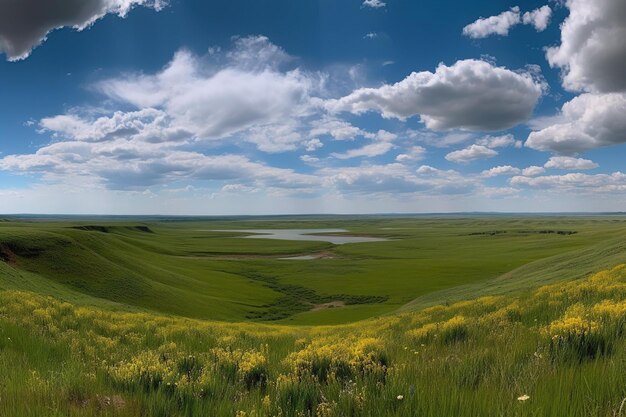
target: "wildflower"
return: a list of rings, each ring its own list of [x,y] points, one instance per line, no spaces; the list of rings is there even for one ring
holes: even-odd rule
[[[397,397],[397,401],[398,400],[400,401],[404,399],[404,396],[402,395],[398,395]]]
[[[529,396],[525,394],[526,395],[523,395],[517,398],[518,401],[523,402],[528,400],[529,398],[530,400],[530,396]]]
[[[266,395],[262,400],[262,404],[263,408],[268,409],[271,407],[271,400],[269,395]]]

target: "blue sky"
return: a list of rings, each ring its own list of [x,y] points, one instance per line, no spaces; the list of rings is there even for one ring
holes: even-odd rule
[[[623,211],[626,201],[626,174],[622,174],[626,139],[626,6],[620,0],[494,1],[324,0],[237,0],[226,2],[171,0],[7,1],[0,0],[0,213],[213,214],[340,213],[486,211]]]

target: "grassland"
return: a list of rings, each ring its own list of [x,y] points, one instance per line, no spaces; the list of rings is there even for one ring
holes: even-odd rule
[[[9,289],[23,289],[21,282],[28,281],[33,291],[64,297],[89,297],[130,307],[195,318],[231,321],[251,320],[310,325],[344,323],[392,312],[422,297],[431,297],[436,302],[449,291],[455,291],[474,283],[478,287],[518,268],[542,261],[553,264],[552,257],[564,256],[567,260],[576,251],[596,251],[595,247],[624,236],[626,224],[622,218],[514,218],[506,219],[469,217],[446,219],[351,218],[229,221],[111,222],[5,222],[0,224],[0,243],[14,274],[22,276],[11,281],[0,280],[0,286]],[[389,241],[338,246],[323,242],[240,239],[243,234],[215,232],[209,230],[263,228],[337,228],[346,228],[351,234],[384,237]],[[307,261],[285,261],[277,258],[320,252],[327,254],[326,258]],[[313,306],[341,300],[348,305],[343,309],[313,311]],[[576,276],[594,271],[575,267]],[[561,271],[555,279],[572,278]]]
[[[624,324],[626,313],[626,221],[624,217],[469,217],[461,218],[314,218],[173,221],[125,219],[0,221],[0,416],[316,416],[626,416],[626,338]],[[241,239],[238,232],[206,232],[212,230],[256,228],[345,228],[352,234],[385,237],[388,241],[337,246],[328,243]],[[288,261],[277,258],[323,252],[323,259]],[[331,301],[341,301],[344,307],[314,308]]]

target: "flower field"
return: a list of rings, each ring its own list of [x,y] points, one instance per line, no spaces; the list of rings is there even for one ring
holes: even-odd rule
[[[391,315],[340,326],[287,326],[250,323],[226,323],[80,306],[24,291],[2,291],[0,299],[0,415],[13,416],[285,416],[320,417],[343,416],[626,416],[626,266],[621,265],[579,280],[560,282],[512,296],[488,296]]]

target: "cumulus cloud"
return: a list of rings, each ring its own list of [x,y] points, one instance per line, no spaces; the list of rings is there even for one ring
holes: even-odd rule
[[[144,6],[159,10],[166,5],[166,0],[5,0],[0,0],[0,53],[5,53],[9,60],[25,59],[35,47],[45,40],[49,32],[62,27],[71,27],[77,30],[83,30],[107,14],[115,14],[123,18],[134,6]]]
[[[457,163],[465,163],[480,159],[492,158],[498,155],[498,152],[485,146],[478,145],[474,144],[465,149],[451,152],[444,157],[449,161]]]
[[[563,105],[561,112],[557,116],[536,121],[538,129],[529,135],[526,145],[535,149],[571,155],[590,149],[626,143],[626,76],[626,15],[626,2],[612,0],[568,0],[564,3],[569,10],[569,14],[561,27],[561,41],[559,45],[547,49],[546,56],[551,66],[562,70],[562,82],[565,89],[584,93]]]
[[[290,169],[276,168],[230,152],[208,154],[205,139],[221,139],[237,135],[235,143],[241,146],[250,142],[263,152],[280,152],[302,148],[313,150],[322,146],[321,140],[310,137],[302,126],[311,114],[311,79],[299,71],[280,68],[291,59],[286,53],[263,37],[235,38],[234,48],[221,56],[225,63],[215,57],[199,57],[185,51],[179,52],[163,70],[153,75],[137,74],[102,82],[98,89],[127,107],[134,106],[137,110],[107,114],[107,110],[74,110],[64,114],[41,119],[38,132],[52,136],[54,142],[31,154],[6,156],[0,160],[0,169],[15,172],[37,173],[47,181],[68,181],[79,177],[90,184],[99,184],[111,189],[134,189],[182,181],[231,181],[253,187],[302,190],[319,184],[319,178],[298,173]],[[207,148],[221,146],[217,143]]]
[[[483,171],[481,175],[488,178],[493,177],[507,175],[517,175],[521,173],[521,169],[508,165],[504,166],[499,166]]]
[[[508,36],[510,29],[520,24],[531,25],[539,32],[544,31],[549,25],[552,14],[552,9],[546,5],[537,9],[521,14],[520,8],[516,6],[498,15],[492,16],[485,18],[481,17],[474,22],[468,25],[463,28],[463,34],[473,39],[482,39],[493,35]]]
[[[433,175],[438,173],[441,172],[440,170],[431,166],[427,165],[421,165],[416,171],[417,174],[424,175]]]
[[[333,153],[332,156],[338,159],[349,159],[359,157],[374,157],[378,156],[383,155],[390,151],[394,146],[391,142],[378,142],[376,143],[369,144],[359,148],[351,149],[343,153]]]
[[[510,28],[520,23],[520,10],[517,6],[498,15],[485,18],[480,18],[463,28],[463,33],[464,35],[474,39],[478,39],[485,38],[491,35],[507,36],[509,32]]]
[[[386,118],[397,118],[402,120],[418,114],[428,128],[436,130],[459,129],[483,131],[495,131],[510,128],[528,119],[531,115],[543,91],[544,85],[531,74],[524,72],[514,72],[502,67],[497,67],[487,62],[475,60],[462,60],[451,66],[440,64],[434,73],[426,71],[412,74],[403,80],[393,85],[384,85],[378,88],[361,88],[342,98],[326,101],[326,108],[332,112],[347,111],[358,115],[370,111],[378,111]]]
[[[214,139],[226,137],[253,127],[281,124],[285,121],[304,116],[311,110],[311,92],[314,82],[313,78],[297,69],[283,72],[274,68],[275,62],[272,57],[283,56],[266,37],[237,39],[232,55],[236,60],[217,70],[206,69],[201,58],[181,50],[163,70],[153,75],[138,74],[99,83],[99,90],[111,98],[140,108],[153,107],[164,111],[180,126],[202,138]],[[248,54],[258,54],[254,68],[250,68]],[[264,65],[259,59],[266,55],[270,60]]]
[[[373,9],[384,8],[386,5],[386,3],[380,0],[364,0],[362,4],[362,7],[375,8]]]
[[[569,10],[569,14],[561,28],[561,44],[547,49],[547,58],[551,66],[562,69],[563,75],[563,84],[566,89],[573,91],[602,92],[626,92],[626,41],[626,2],[619,0],[568,0],[564,3]]]
[[[300,160],[305,163],[314,165],[320,161],[320,159],[314,156],[310,155],[302,155],[301,157],[300,155]]]
[[[323,147],[324,145],[319,139],[315,138],[309,140],[304,143],[306,151],[310,152],[314,151]]]
[[[397,155],[396,160],[398,162],[404,163],[409,162],[416,161],[420,160],[424,158],[427,151],[424,147],[420,146],[413,146],[404,153]]]
[[[371,134],[371,133],[366,136],[367,137],[381,141],[390,142],[396,139],[397,139],[398,135],[394,133],[386,131],[387,130],[382,130],[382,129],[375,133],[376,134]]]
[[[463,143],[475,138],[475,134],[466,132],[447,132],[443,133],[430,131],[425,129],[417,130],[410,129],[406,131],[406,135],[410,138],[434,147],[443,148]]]
[[[313,136],[329,135],[336,140],[353,140],[358,136],[362,136],[366,134],[366,132],[359,128],[354,126],[348,122],[335,118],[326,116],[317,120],[316,120],[311,123],[312,127],[309,134]]]
[[[124,139],[118,139],[105,142],[85,142],[73,141],[59,142],[43,147],[33,154],[21,155],[10,155],[0,159],[0,169],[18,172],[40,173],[48,180],[54,180],[60,177],[69,177],[90,179],[111,189],[127,190],[140,189],[156,185],[174,183],[181,180],[224,181],[234,180],[267,187],[288,188],[309,188],[320,183],[316,177],[297,173],[290,169],[280,169],[252,161],[246,157],[232,154],[214,155],[207,155],[197,152],[177,150],[154,144],[138,143]]]
[[[302,136],[298,131],[298,127],[297,123],[287,121],[284,125],[279,123],[261,126],[252,127],[245,135],[245,141],[255,144],[260,151],[271,153],[276,153],[294,150],[303,145],[310,147],[311,145],[316,146],[316,142],[307,141],[305,144]]]
[[[594,169],[600,166],[594,162],[590,160],[580,158],[566,157],[560,156],[562,157],[554,157],[550,158],[548,162],[543,167],[550,169],[573,170],[587,170]]]
[[[522,175],[524,176],[531,177],[543,174],[545,172],[545,168],[544,167],[536,166],[531,166],[522,170]]]
[[[347,135],[369,134],[340,121],[322,117],[313,93],[322,83],[318,76],[296,69],[284,68],[294,60],[283,49],[273,44],[265,36],[235,37],[231,51],[216,50],[204,57],[195,55],[185,50],[179,51],[163,69],[154,74],[132,74],[102,81],[96,84],[95,89],[115,101],[114,105],[131,106],[137,110],[129,112],[120,112],[95,119],[70,113],[43,119],[40,123],[42,131],[48,131],[55,137],[97,141],[116,135],[120,137],[138,130],[153,136],[152,141],[183,140],[190,141],[231,139],[239,143],[247,142],[255,145],[259,150],[272,153],[290,151],[303,147],[310,147],[315,133],[328,133],[343,138]],[[310,126],[311,120],[317,120],[316,125]],[[145,128],[149,122],[154,128]]]
[[[230,65],[242,69],[250,71],[262,71],[268,69],[276,70],[282,65],[296,60],[291,56],[282,48],[274,44],[265,36],[260,35],[258,36],[245,36],[247,37],[236,36],[232,38],[234,48],[226,53],[226,58],[230,61]]]
[[[520,148],[522,144],[520,141],[515,140],[514,136],[510,134],[500,136],[487,136],[480,139],[476,143],[476,144],[484,146],[491,148],[497,148],[513,146]]]
[[[176,142],[188,139],[192,133],[174,125],[166,113],[152,108],[147,108],[138,111],[126,112],[116,111],[110,116],[99,116],[94,119],[85,117],[77,113],[71,113],[44,118],[39,122],[40,133],[50,133],[55,139],[67,139],[75,141],[98,142],[122,138],[132,138],[139,142],[157,143]]]
[[[616,172],[611,174],[597,174],[593,175],[580,173],[570,173],[563,175],[557,175],[533,177],[517,176],[511,179],[511,185],[518,186],[526,186],[548,190],[571,192],[604,193],[621,193],[626,191],[626,174],[620,172]]]
[[[44,183],[87,184],[90,188],[131,191],[170,186],[181,190],[192,182],[207,181],[213,187],[231,192],[242,190],[266,190],[271,192],[304,193],[321,192],[323,185],[339,185],[346,190],[351,189],[344,180],[349,171],[316,171],[311,174],[302,174],[293,169],[279,168],[232,151],[235,145],[248,151],[250,143],[263,152],[281,152],[299,149],[313,152],[325,145],[320,138],[324,135],[336,140],[367,139],[372,143],[330,155],[337,160],[374,158],[386,154],[396,146],[397,134],[382,129],[375,132],[362,129],[325,112],[315,103],[313,79],[302,71],[283,69],[293,61],[286,53],[262,37],[236,38],[234,50],[227,52],[214,50],[208,57],[199,57],[182,50],[164,69],[154,74],[132,74],[99,83],[96,87],[114,101],[101,108],[75,108],[67,113],[41,119],[37,124],[37,132],[50,136],[52,142],[29,154],[3,156],[0,160],[0,170],[39,175]],[[380,177],[383,184],[399,184],[394,172],[405,172],[410,189],[444,189],[431,181],[417,180],[416,173],[396,165],[382,169],[389,174]],[[420,159],[426,149],[414,145],[397,159],[406,162]],[[301,161],[314,167],[320,167],[320,159],[313,155],[301,155]],[[375,171],[363,177],[363,192],[368,183],[378,190]],[[129,111],[109,111],[106,106],[116,106],[119,102],[124,108],[137,107]],[[258,52],[259,61],[250,60],[251,51]],[[225,114],[223,108],[231,109],[234,114]],[[453,183],[459,183],[459,174]]]
[[[356,167],[326,168],[320,171],[328,183],[341,192],[348,193],[370,194],[375,193],[391,193],[403,195],[408,194],[422,193],[446,195],[471,194],[476,188],[478,184],[474,179],[468,178],[453,170],[445,171],[430,167],[429,171],[422,169],[413,172],[405,165],[397,163],[382,165],[363,165]]]
[[[529,12],[524,13],[522,17],[522,22],[526,25],[530,25],[534,26],[537,31],[541,32],[545,30],[548,26],[550,22],[552,14],[552,9],[547,5],[546,5],[539,8]]]
[[[585,93],[564,104],[560,115],[548,120],[542,120],[544,128],[530,133],[526,142],[526,146],[537,150],[557,152],[561,154],[570,155],[596,148],[626,143],[626,95],[618,93],[604,94],[597,94]]]

